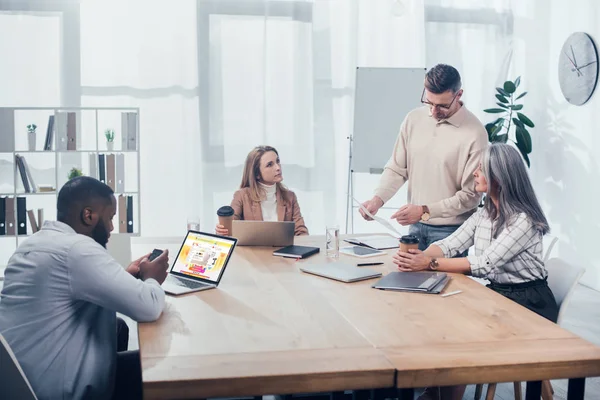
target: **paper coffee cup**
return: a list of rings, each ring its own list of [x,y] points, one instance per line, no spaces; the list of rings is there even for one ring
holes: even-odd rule
[[[408,252],[409,249],[418,249],[419,247],[419,238],[413,235],[405,235],[400,238],[400,243],[399,247],[402,252]]]
[[[218,219],[220,225],[224,226],[227,230],[230,237],[232,234],[232,224],[234,213],[233,208],[229,206],[221,206],[217,211]]]

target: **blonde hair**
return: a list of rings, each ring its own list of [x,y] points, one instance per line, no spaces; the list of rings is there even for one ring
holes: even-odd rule
[[[249,188],[250,194],[250,198],[252,201],[261,202],[265,197],[265,190],[259,186],[261,176],[260,173],[260,161],[263,155],[268,152],[274,152],[279,157],[277,150],[273,147],[269,146],[257,146],[248,153],[243,172],[242,180],[240,185],[240,189]],[[281,182],[276,183],[278,191],[283,195],[287,192],[287,189]]]

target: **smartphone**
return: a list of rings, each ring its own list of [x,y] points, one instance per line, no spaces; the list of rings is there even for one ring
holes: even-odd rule
[[[158,257],[163,253],[163,250],[158,249],[154,249],[151,254],[148,258],[149,261],[152,261]]]

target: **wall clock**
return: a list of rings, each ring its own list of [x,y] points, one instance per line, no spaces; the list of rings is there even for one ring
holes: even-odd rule
[[[583,32],[575,32],[568,37],[563,46],[560,54],[558,68],[560,88],[566,100],[570,103],[576,105],[582,105],[588,101],[592,95],[596,87],[599,73],[599,63],[598,52],[593,40],[589,35]]]

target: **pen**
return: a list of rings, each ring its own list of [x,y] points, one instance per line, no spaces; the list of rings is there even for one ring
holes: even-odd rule
[[[446,297],[457,294],[462,293],[462,291],[460,290],[456,290],[458,291],[455,291],[443,294],[443,295],[440,296],[442,297]]]
[[[358,266],[368,266],[381,265],[385,264],[382,262],[375,262],[371,263],[360,263],[356,265]]]

